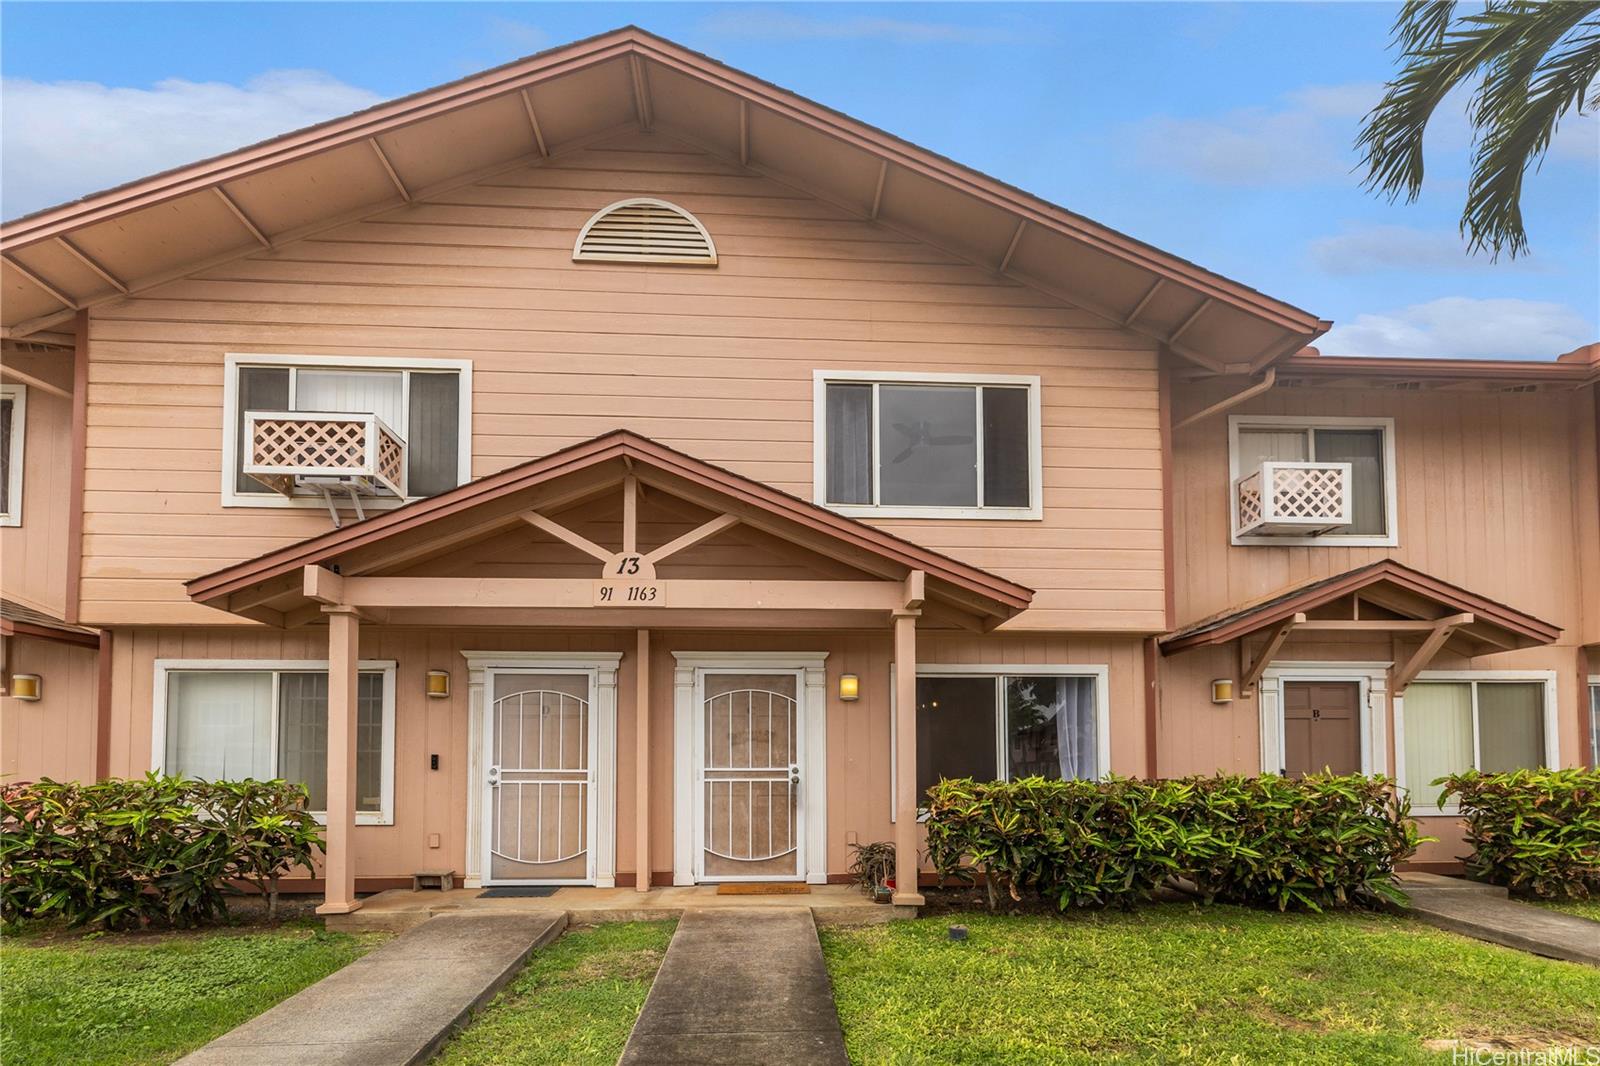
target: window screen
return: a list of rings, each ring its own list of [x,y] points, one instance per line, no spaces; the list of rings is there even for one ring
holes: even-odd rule
[[[11,441],[14,412],[14,401],[8,397],[0,400],[0,514],[10,515],[11,511],[10,488],[11,460]]]
[[[986,387],[982,389],[983,423],[983,502],[985,506],[1006,507],[1029,507],[1030,463],[1030,423],[1028,390],[1020,388]]]
[[[829,384],[826,389],[826,493],[828,502],[843,504],[871,504],[873,500],[872,469],[872,386],[864,384]]]
[[[413,373],[410,378],[409,420],[407,424],[408,446],[408,492],[415,497],[431,496],[457,486],[459,469],[460,377],[457,373]]]
[[[1352,523],[1338,532],[1356,535],[1383,535],[1386,531],[1384,476],[1383,432],[1377,429],[1345,430],[1316,429],[1314,433],[1315,456],[1318,461],[1351,463],[1352,469]]]
[[[1540,683],[1479,683],[1478,688],[1478,710],[1480,769],[1488,774],[1526,768],[1538,768],[1543,764],[1545,749],[1544,724],[1544,685]]]
[[[286,411],[290,409],[290,372],[288,368],[266,367],[241,367],[239,373],[239,381],[237,399],[237,454],[242,468],[250,452],[250,444],[246,434],[246,413],[253,411]],[[236,491],[243,493],[271,493],[268,488],[253,478],[241,472],[236,474]]]

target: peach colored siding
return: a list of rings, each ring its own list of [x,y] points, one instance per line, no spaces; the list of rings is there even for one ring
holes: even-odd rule
[[[634,633],[605,631],[562,633],[548,631],[383,629],[367,626],[362,631],[362,657],[397,661],[395,825],[356,827],[357,872],[363,877],[405,876],[415,869],[443,864],[465,869],[467,781],[468,693],[462,650],[623,651],[618,680],[617,839],[619,873],[633,874],[636,813],[633,731],[636,718]],[[890,839],[889,696],[892,643],[886,631],[652,634],[651,726],[654,743],[651,768],[652,866],[658,875],[671,870],[673,832],[690,824],[673,812],[673,651],[824,651],[828,653],[828,871],[843,874],[849,863],[848,841]],[[136,629],[122,632],[114,646],[112,774],[137,775],[151,766],[153,663],[159,658],[318,659],[327,657],[325,630],[280,631],[231,627]],[[1003,664],[1068,663],[1110,666],[1113,771],[1137,774],[1144,768],[1141,645],[1130,638],[1041,635],[962,636],[923,633],[918,656],[926,662]],[[425,671],[446,668],[454,674],[451,698],[431,701],[422,695]],[[837,676],[846,671],[861,676],[861,700],[850,705],[836,700]],[[428,769],[429,754],[441,756],[440,771]],[[440,848],[429,848],[430,834],[439,834]]]
[[[30,386],[26,392],[22,525],[0,527],[0,583],[6,597],[59,619],[63,615],[67,581],[67,516],[71,454],[71,401]],[[7,350],[4,363],[67,389],[71,387],[71,354],[13,353]]]
[[[1581,391],[1516,394],[1462,391],[1405,392],[1317,387],[1273,390],[1228,413],[1387,417],[1395,419],[1400,543],[1390,548],[1231,546],[1229,542],[1227,416],[1217,416],[1175,434],[1174,507],[1177,624],[1182,625],[1284,588],[1388,557],[1564,627],[1563,644],[1578,644],[1580,632],[1600,619],[1600,540],[1595,534],[1592,502],[1596,496],[1593,401]],[[1208,386],[1181,391],[1175,414],[1178,419],[1227,395],[1226,389]]]
[[[96,649],[21,636],[9,638],[9,672],[35,674],[43,678],[42,698],[34,703],[0,696],[0,780],[32,780],[47,776],[59,780],[93,780],[95,775],[95,745],[97,678]]]
[[[223,353],[229,352],[471,358],[475,373],[473,471],[478,476],[622,425],[809,499],[812,485],[812,372],[816,369],[1029,373],[1043,376],[1045,518],[1042,522],[895,521],[884,524],[924,544],[1039,589],[1035,605],[1013,627],[1156,631],[1163,620],[1157,371],[1152,342],[660,136],[641,135],[455,191],[444,202],[413,205],[96,308],[92,323],[83,618],[124,624],[223,623],[228,619],[184,600],[179,581],[327,528],[324,512],[219,507]],[[699,216],[716,239],[722,262],[715,270],[571,262],[572,239],[592,211],[630,193],[669,197]]]

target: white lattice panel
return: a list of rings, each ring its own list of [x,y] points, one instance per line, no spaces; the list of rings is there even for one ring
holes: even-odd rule
[[[1349,463],[1285,462],[1266,461],[1257,469],[1245,473],[1234,482],[1236,523],[1234,535],[1315,535],[1336,530],[1351,523],[1352,468]]]
[[[246,412],[248,447],[243,472],[278,492],[294,496],[308,484],[327,484],[330,478],[338,486],[366,495],[390,494],[405,497],[407,456],[405,441],[374,414],[278,412]]]
[[[1341,521],[1344,511],[1346,469],[1339,466],[1330,466],[1321,468],[1275,467],[1272,471],[1273,512],[1277,518]]]

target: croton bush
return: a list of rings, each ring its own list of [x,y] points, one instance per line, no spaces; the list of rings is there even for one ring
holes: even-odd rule
[[[1539,769],[1486,775],[1472,770],[1433,781],[1445,787],[1439,803],[1444,804],[1456,796],[1473,853],[1463,858],[1471,876],[1509,887],[1514,893],[1536,897],[1585,899],[1600,894],[1600,769]]]
[[[928,849],[940,877],[982,878],[994,907],[1002,890],[1017,900],[1036,892],[1064,909],[1073,906],[1133,906],[1174,877],[1188,880],[1204,899],[1319,910],[1326,906],[1403,899],[1393,885],[1394,866],[1414,853],[1420,841],[1405,798],[1381,775],[1312,775],[1300,778],[1224,776],[1152,781],[1114,778],[1094,781],[1030,778],[1007,782],[944,780],[929,790]]]
[[[269,896],[269,912],[276,912],[278,877],[294,866],[307,866],[322,843],[303,786],[276,781],[205,782],[149,773],[144,779],[115,779],[89,784],[48,780],[0,785],[0,919],[8,923],[31,917],[59,917],[74,926],[96,923],[116,929],[157,921],[182,927],[215,920],[226,915],[226,891],[231,882],[247,881]]]

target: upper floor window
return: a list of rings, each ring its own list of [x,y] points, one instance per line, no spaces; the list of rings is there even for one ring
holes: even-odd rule
[[[1394,430],[1393,419],[1319,418],[1295,416],[1234,416],[1230,418],[1230,503],[1234,544],[1343,544],[1353,546],[1385,546],[1397,544]]]
[[[886,517],[1029,518],[1041,517],[1039,378],[1024,376],[980,376],[819,371],[815,376],[815,499],[842,513]]]
[[[470,479],[471,363],[457,360],[390,360],[334,357],[229,355],[226,368],[223,492],[227,504],[322,504],[317,482],[331,478],[353,479],[379,496],[421,498],[445,491]]]
[[[26,386],[6,384],[0,387],[0,526],[20,526],[21,519],[26,409]]]

